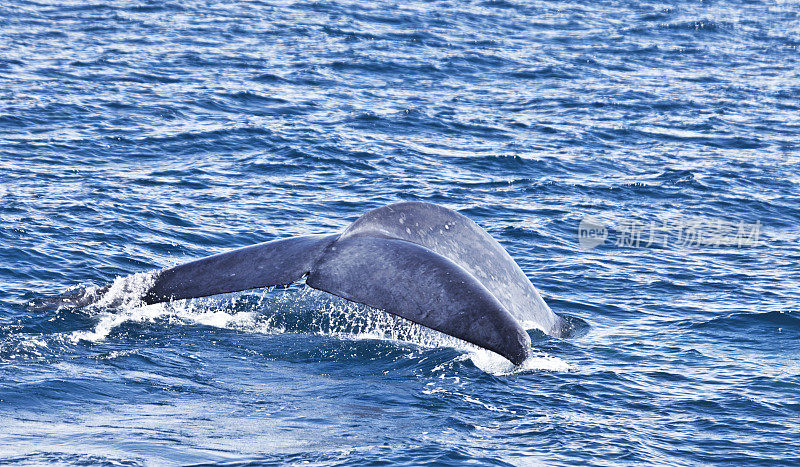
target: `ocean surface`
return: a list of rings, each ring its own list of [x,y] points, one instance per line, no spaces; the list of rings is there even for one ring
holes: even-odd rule
[[[403,1],[286,1],[8,0],[0,9],[0,463],[107,465],[221,464],[412,465],[799,464],[800,453],[800,2],[792,1]],[[369,209],[405,199],[436,203],[458,211],[482,226],[510,252],[555,312],[567,317],[575,329],[563,340],[529,329],[536,356],[517,368],[494,354],[302,285],[144,307],[119,291],[114,306],[47,307],[47,298],[271,239],[341,230]]]

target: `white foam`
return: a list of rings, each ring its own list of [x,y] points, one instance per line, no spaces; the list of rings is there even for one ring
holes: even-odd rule
[[[534,371],[564,372],[569,371],[570,367],[565,361],[557,357],[549,356],[544,354],[531,356],[519,365],[515,365],[505,358],[494,352],[480,348],[476,348],[463,358],[469,358],[476,367],[485,372],[497,376],[501,376]]]
[[[103,340],[110,334],[112,330],[127,322],[138,322],[151,321],[164,315],[161,305],[152,305],[114,312],[106,312],[99,314],[99,321],[91,331],[75,331],[70,334],[70,338],[74,343],[82,340],[92,342],[99,342]]]
[[[237,312],[229,313],[221,309],[213,309],[202,303],[197,303],[191,300],[149,305],[142,305],[140,300],[138,305],[135,300],[130,300],[128,305],[120,309],[114,309],[97,314],[98,322],[91,331],[73,331],[69,337],[74,342],[82,340],[92,342],[99,342],[103,340],[116,328],[128,322],[154,322],[158,320],[165,320],[173,324],[189,324],[202,325],[220,328],[238,328],[246,330],[256,328],[256,314],[252,312]],[[235,299],[228,303],[235,306]]]
[[[120,306],[124,308],[128,308],[142,304],[142,299],[146,293],[154,283],[157,273],[157,271],[140,273],[129,276],[116,278],[108,290],[94,302],[94,307],[103,308],[113,306]]]
[[[235,311],[240,297],[235,296],[227,300],[199,299],[149,305],[143,304],[141,299],[152,284],[154,277],[150,272],[117,279],[91,309],[98,311],[96,325],[90,330],[74,331],[68,336],[71,341],[102,342],[116,328],[128,322],[140,323],[164,320],[170,324],[187,325],[202,325],[220,328],[232,328],[247,332],[270,334],[289,332],[303,332],[355,340],[374,339],[385,340],[427,348],[451,347],[466,353],[456,360],[471,360],[476,367],[487,373],[498,376],[530,371],[569,371],[569,365],[559,358],[545,355],[532,356],[517,367],[500,355],[456,338],[375,309],[342,300],[306,287],[299,293],[287,292],[270,299],[269,307],[273,313],[266,315],[252,311]],[[259,309],[269,291],[264,291],[255,307]],[[245,305],[245,309],[254,309],[250,301]],[[281,315],[281,311],[288,313],[288,321],[285,314]]]

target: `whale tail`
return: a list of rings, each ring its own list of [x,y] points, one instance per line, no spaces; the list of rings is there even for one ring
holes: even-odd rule
[[[517,322],[480,282],[458,265],[424,247],[404,240],[367,237],[355,237],[336,241],[339,235],[294,237],[265,243],[205,258],[161,271],[142,299],[149,304],[181,299],[201,297],[262,287],[289,285],[307,275],[306,284],[314,288],[391,313],[416,323],[499,353],[518,365],[530,354],[530,338]]]
[[[564,331],[564,320],[550,310],[523,272],[506,251],[479,226],[464,216],[442,207],[425,203],[399,203],[367,212],[341,234],[302,236],[272,241],[204,258],[158,272],[141,299],[148,304],[234,292],[263,287],[288,285],[307,276],[306,283],[311,287],[388,312],[495,352],[518,364],[531,355],[530,339],[522,324],[534,326],[551,335],[561,337]]]

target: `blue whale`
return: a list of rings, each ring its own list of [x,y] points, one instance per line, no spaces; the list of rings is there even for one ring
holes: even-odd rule
[[[365,213],[342,232],[331,235],[309,235],[276,240],[204,258],[158,272],[152,285],[142,299],[149,304],[273,286],[285,286],[306,277],[306,284],[314,288],[385,311],[497,353],[518,365],[532,354],[531,341],[524,327],[535,327],[554,337],[562,337],[565,332],[565,320],[553,312],[506,250],[485,231],[467,217],[441,206],[419,202],[403,202],[382,207]]]

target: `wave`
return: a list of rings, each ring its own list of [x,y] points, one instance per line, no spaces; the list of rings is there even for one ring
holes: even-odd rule
[[[800,332],[800,318],[796,314],[791,311],[771,311],[762,313],[744,312],[738,312],[713,318],[707,321],[697,323],[692,326],[697,329],[712,330],[733,330],[740,332],[744,335],[748,331],[763,331]]]

